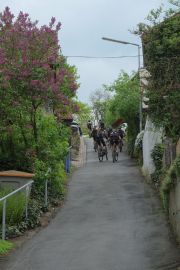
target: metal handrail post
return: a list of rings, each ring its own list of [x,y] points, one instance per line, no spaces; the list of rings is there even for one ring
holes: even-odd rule
[[[25,215],[27,221],[28,215],[28,196],[29,192],[29,188],[27,185],[26,189],[25,194],[26,192],[26,202]]]
[[[70,155],[70,150],[69,148],[68,159],[68,172],[70,173],[71,164],[70,163],[71,160]]]
[[[69,155],[70,163],[69,161],[70,165],[70,170],[71,168],[71,147],[69,150]]]
[[[67,173],[70,173],[70,148],[67,156]]]
[[[2,240],[5,240],[6,226],[6,198],[3,202],[3,209],[2,224]]]
[[[69,149],[68,158],[69,162],[68,163],[69,167],[68,170],[69,168],[68,172],[70,173],[71,167],[71,152],[72,146],[70,146]]]

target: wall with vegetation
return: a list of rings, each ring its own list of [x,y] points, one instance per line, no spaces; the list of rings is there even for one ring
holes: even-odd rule
[[[155,145],[162,142],[162,129],[156,128],[152,122],[149,118],[147,118],[144,132],[143,141],[143,164],[142,171],[143,169],[143,174],[149,179],[151,178],[151,174],[153,173],[155,168],[153,162],[151,155],[151,153]]]
[[[172,226],[174,230],[175,231],[178,238],[179,243],[180,241],[180,180],[179,178],[174,187],[172,187],[169,196],[169,214]]]
[[[149,104],[148,114],[156,128],[163,128],[164,138],[161,144],[157,142],[151,152],[151,156],[153,161],[155,170],[151,175],[151,178],[157,189],[159,189],[163,204],[165,210],[168,212],[172,226],[180,241],[180,233],[178,228],[180,228],[179,205],[180,190],[179,185],[179,157],[178,155],[173,162],[171,157],[171,165],[163,163],[165,156],[168,152],[167,146],[165,143],[165,138],[169,138],[176,145],[180,136],[180,54],[180,13],[177,13],[166,19],[160,23],[154,23],[153,26],[147,26],[142,30],[141,34],[143,42],[144,52],[144,63],[151,76],[148,87],[147,95],[149,99],[148,106]]]
[[[168,137],[173,138],[176,142],[179,137],[180,131],[180,108],[179,104],[180,96],[180,37],[180,13],[178,13],[170,18],[166,19],[161,23],[154,26],[147,31],[142,34],[142,37],[144,46],[144,59],[145,65],[152,76],[150,82],[148,89],[149,104],[149,108],[148,113],[154,123],[158,126],[163,126]]]

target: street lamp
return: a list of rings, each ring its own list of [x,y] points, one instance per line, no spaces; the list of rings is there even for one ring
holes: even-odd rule
[[[140,95],[139,110],[139,128],[141,133],[142,129],[142,95],[141,91],[140,76],[140,50],[141,48],[139,44],[123,41],[109,38],[103,37],[102,38],[103,40],[113,42],[119,43],[127,45],[132,45],[137,47],[138,49],[138,66],[139,82],[139,87]]]

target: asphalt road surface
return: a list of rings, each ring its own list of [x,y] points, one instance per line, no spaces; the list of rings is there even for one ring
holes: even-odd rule
[[[8,258],[8,262],[5,266],[0,264],[0,269],[7,270],[130,270],[177,269],[180,253],[169,230],[167,221],[161,207],[159,200],[151,187],[146,183],[141,175],[137,166],[125,153],[121,153],[118,162],[113,164],[111,159],[100,163],[97,158],[97,154],[93,151],[92,142],[89,138],[87,141],[87,162],[85,166],[77,170],[70,179],[69,186],[69,192],[67,200],[63,208],[49,226],[36,235]]]

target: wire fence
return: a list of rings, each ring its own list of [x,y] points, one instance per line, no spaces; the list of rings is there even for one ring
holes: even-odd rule
[[[16,189],[0,199],[0,204],[1,202],[3,203],[2,210],[2,240],[5,240],[6,238],[6,226],[7,208],[7,202],[8,198],[9,198],[15,194],[16,194],[24,190],[25,190],[25,218],[27,221],[28,217],[28,200],[30,193],[31,187],[34,181],[32,180],[28,182],[28,183],[17,189]],[[69,174],[71,170],[71,150],[72,146],[68,148],[68,153],[65,159],[65,170],[67,174]],[[45,207],[48,207],[48,179],[45,180],[44,199],[44,203]]]
[[[6,236],[6,219],[7,211],[6,213],[7,207],[7,202],[8,198],[9,198],[15,194],[19,193],[20,191],[25,190],[25,217],[27,220],[28,216],[28,199],[30,192],[31,185],[32,185],[34,181],[32,180],[26,184],[19,188],[11,192],[5,196],[1,198],[0,197],[0,202],[3,202],[2,220],[2,240],[5,240]]]

